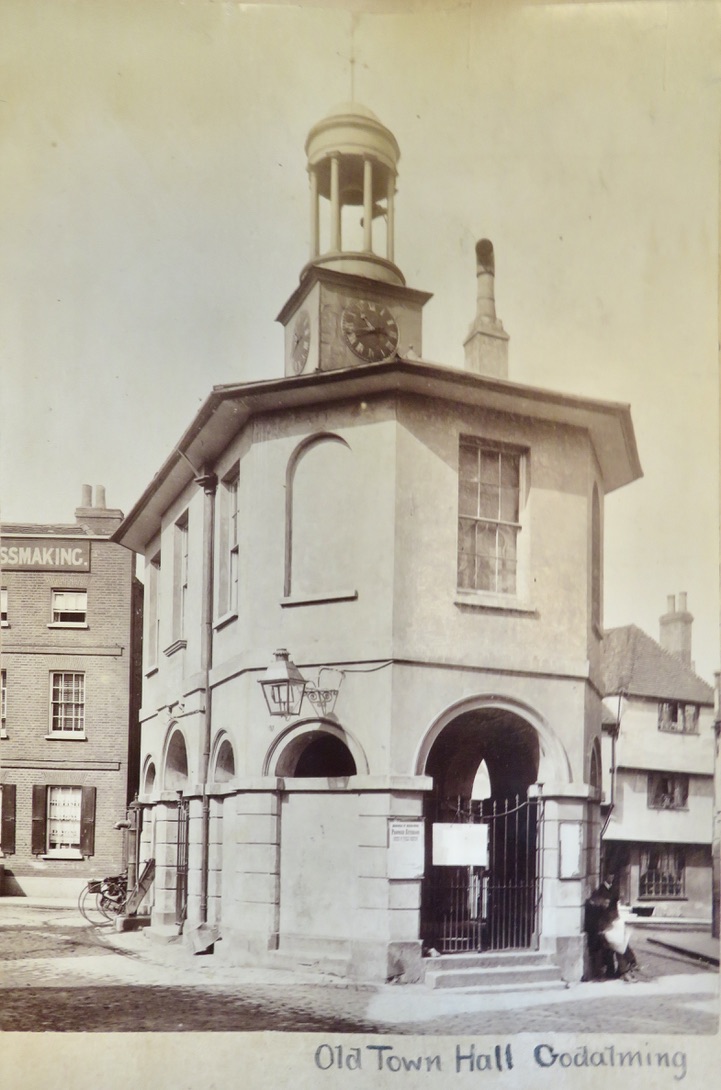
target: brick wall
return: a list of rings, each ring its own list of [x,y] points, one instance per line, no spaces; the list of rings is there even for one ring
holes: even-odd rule
[[[2,585],[8,588],[8,626],[2,629],[2,667],[6,674],[7,696],[6,737],[0,741],[0,781],[16,785],[15,853],[4,855],[5,872],[22,884],[23,876],[71,877],[110,874],[122,866],[123,834],[112,826],[125,816],[129,787],[134,785],[138,770],[134,769],[129,781],[129,751],[135,759],[138,732],[139,616],[142,610],[142,592],[133,573],[135,559],[129,551],[107,540],[91,540],[90,572],[3,572]],[[34,785],[93,786],[96,790],[94,854],[86,859],[46,859],[31,852],[32,790]],[[82,737],[50,736],[50,678],[53,671],[82,672],[85,676],[85,731]],[[87,628],[51,628],[51,590],[88,590]]]

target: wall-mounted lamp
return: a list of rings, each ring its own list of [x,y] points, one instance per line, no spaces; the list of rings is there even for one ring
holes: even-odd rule
[[[308,698],[316,712],[325,715],[332,713],[339,690],[342,672],[326,667],[321,668],[317,684],[306,680],[290,657],[289,652],[285,649],[279,649],[274,654],[274,660],[259,680],[270,715],[288,718],[299,715],[304,696]],[[337,688],[322,687],[320,683],[322,674],[326,671],[338,675]]]

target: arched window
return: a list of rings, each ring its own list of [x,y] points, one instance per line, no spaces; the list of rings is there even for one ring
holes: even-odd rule
[[[594,482],[592,501],[591,537],[591,604],[592,622],[595,627],[600,630],[602,626],[602,536],[600,503],[598,487]]]
[[[354,580],[353,547],[353,509],[352,454],[345,440],[330,432],[307,438],[295,451],[288,464],[286,487],[287,500],[286,519],[286,557],[285,596],[346,595],[352,587]]]
[[[165,790],[180,790],[188,783],[188,765],[187,750],[184,736],[180,730],[176,728],[170,739],[166,754],[163,786]]]
[[[222,783],[231,781],[235,776],[235,762],[234,753],[231,741],[228,737],[224,737],[217,747],[215,757],[212,778],[216,783]]]

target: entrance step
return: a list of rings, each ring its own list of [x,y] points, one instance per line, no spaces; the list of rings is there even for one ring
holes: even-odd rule
[[[471,988],[475,990],[506,991],[559,987],[564,986],[559,969],[548,956],[530,951],[507,951],[501,952],[450,954],[424,960],[426,986],[435,989],[462,989]]]

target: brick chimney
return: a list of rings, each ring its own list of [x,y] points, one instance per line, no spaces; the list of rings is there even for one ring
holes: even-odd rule
[[[465,369],[491,377],[508,378],[508,345],[509,337],[496,315],[495,302],[495,263],[493,245],[488,239],[482,239],[476,244],[477,292],[476,315],[464,343],[465,353]]]
[[[693,663],[691,658],[693,617],[687,608],[687,592],[680,592],[678,596],[678,609],[675,595],[669,595],[667,602],[667,612],[660,617],[660,633],[659,642],[664,649],[673,654],[689,667],[693,668]]]
[[[121,522],[124,516],[122,511],[118,509],[110,509],[106,507],[105,487],[101,485],[96,485],[94,503],[91,485],[85,484],[82,488],[81,504],[75,511],[75,518],[77,523],[85,528],[89,533],[104,536],[110,536]]]

